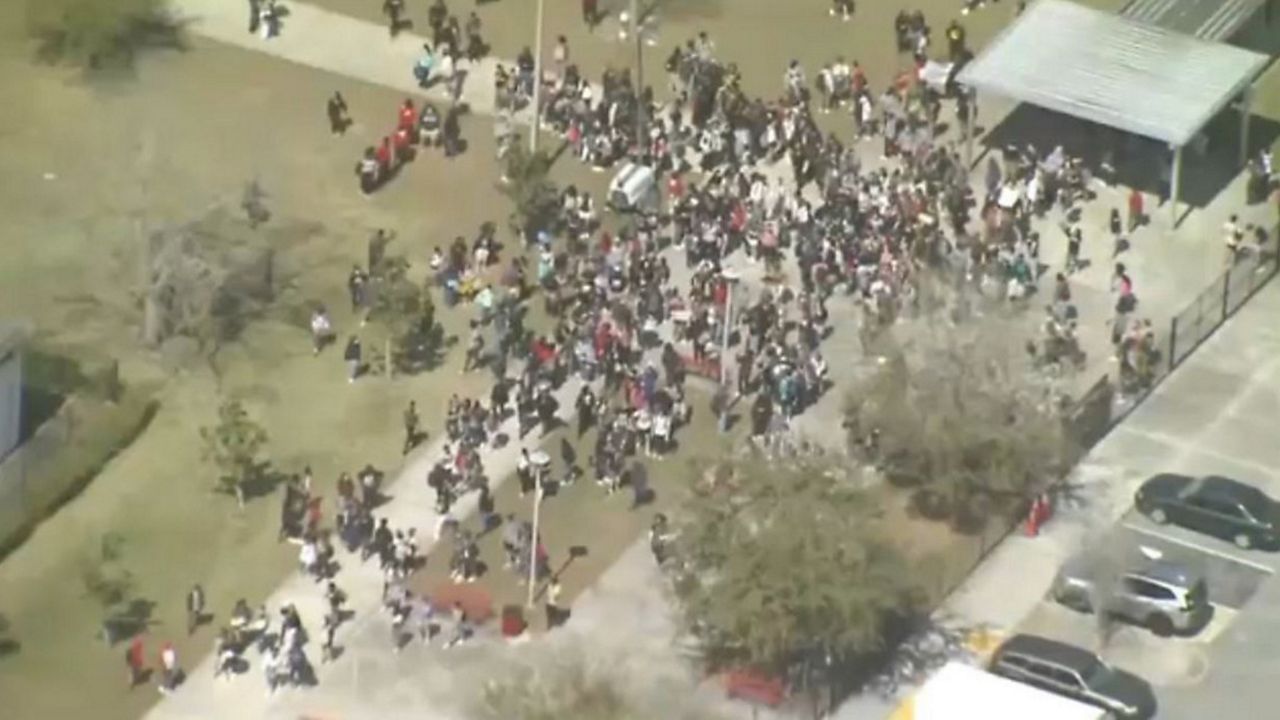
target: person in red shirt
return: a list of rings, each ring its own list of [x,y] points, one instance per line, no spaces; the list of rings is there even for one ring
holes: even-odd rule
[[[393,159],[391,141],[389,137],[384,137],[381,143],[376,151],[375,156],[379,169],[379,183],[383,182],[388,178],[392,168],[392,161]]]
[[[400,126],[393,135],[394,154],[397,165],[401,165],[412,159],[414,147],[411,130]]]
[[[418,124],[416,111],[412,99],[405,99],[399,113],[398,118],[397,129],[407,131],[415,142],[416,138],[413,135]]]
[[[126,661],[129,671],[129,688],[131,689],[145,681],[145,650],[142,638],[139,634],[132,639],[126,652]]]
[[[668,211],[672,210],[680,201],[683,197],[685,189],[683,178],[680,173],[676,172],[670,175],[667,182],[667,207]]]
[[[851,89],[855,97],[860,94],[866,89],[867,81],[864,70],[860,67],[859,63],[855,60],[851,72]]]
[[[416,113],[413,100],[406,98],[403,102],[398,114],[398,122],[397,127],[404,128],[412,128],[416,123]]]
[[[1130,191],[1128,198],[1128,232],[1132,232],[1141,223],[1143,216],[1143,195],[1135,188]]]

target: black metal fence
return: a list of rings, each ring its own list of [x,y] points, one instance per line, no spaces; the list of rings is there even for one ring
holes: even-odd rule
[[[1148,394],[1280,271],[1280,227],[1263,247],[1250,247],[1169,321],[1167,338],[1160,338],[1160,352],[1140,389],[1127,391],[1109,373],[1100,376],[1076,402],[1067,416],[1068,426],[1077,442],[1081,453],[1085,453],[1146,398]]]
[[[1175,368],[1221,325],[1241,308],[1249,298],[1274,277],[1280,267],[1274,243],[1272,247],[1266,248],[1241,258],[1219,276],[1190,304],[1171,320],[1168,348],[1169,370]]]

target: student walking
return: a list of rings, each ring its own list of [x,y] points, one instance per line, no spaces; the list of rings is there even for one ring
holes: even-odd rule
[[[548,586],[546,592],[545,612],[546,626],[548,630],[553,629],[562,624],[565,618],[565,613],[560,604],[560,600],[562,593],[562,588],[558,578],[553,577]]]
[[[1128,218],[1128,232],[1132,233],[1143,221],[1144,205],[1144,199],[1142,193],[1135,188],[1130,191],[1127,202]]]
[[[340,92],[335,91],[326,104],[326,111],[330,126],[332,135],[342,135],[350,124],[348,112],[348,107],[345,99]]]
[[[350,336],[345,348],[343,356],[347,366],[348,384],[354,383],[360,371],[362,356],[362,347],[358,336]]]
[[[186,598],[187,620],[187,630],[188,636],[192,635],[203,620],[206,600],[205,593],[201,585],[197,583],[191,589],[188,593]]]
[[[416,402],[411,399],[408,405],[404,412],[403,419],[405,437],[401,455],[407,455],[417,444],[419,440],[419,418],[416,408]]]
[[[142,683],[145,677],[145,651],[143,638],[139,635],[134,637],[127,648],[125,658],[129,673],[129,690]]]
[[[160,662],[162,673],[159,689],[162,694],[170,694],[181,681],[181,672],[176,651],[171,643],[165,642],[160,653]]]
[[[389,34],[392,39],[396,37],[403,25],[402,17],[404,12],[405,7],[404,0],[384,0],[382,8],[383,14],[387,16],[389,27]]]

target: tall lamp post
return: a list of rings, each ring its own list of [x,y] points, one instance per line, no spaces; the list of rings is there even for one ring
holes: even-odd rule
[[[550,460],[545,451],[539,450],[532,454],[532,470],[535,480],[535,492],[533,504],[531,535],[530,539],[528,584],[526,606],[532,608],[535,600],[538,577],[538,555],[540,524],[540,510],[544,497],[544,481],[548,473]]]
[[[651,18],[647,12],[642,18],[639,0],[629,0],[629,8],[626,14],[627,28],[620,32],[620,38],[624,40],[630,39],[635,45],[635,74],[636,82],[635,87],[636,97],[635,142],[638,149],[643,148],[645,141],[646,109],[640,99],[643,93],[644,85],[643,50],[646,30],[653,31],[648,22]]]
[[[532,123],[530,133],[530,152],[536,154],[539,136],[540,114],[540,101],[542,81],[543,30],[544,20],[544,6],[545,0],[537,0],[536,11],[534,53],[534,83],[532,91]]]

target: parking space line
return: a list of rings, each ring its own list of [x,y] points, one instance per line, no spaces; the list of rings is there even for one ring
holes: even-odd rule
[[[1268,575],[1274,575],[1276,570],[1266,565],[1239,557],[1223,551],[1161,533],[1124,521],[1121,526],[1131,531],[1213,556],[1235,563],[1249,567]]]

